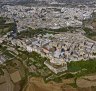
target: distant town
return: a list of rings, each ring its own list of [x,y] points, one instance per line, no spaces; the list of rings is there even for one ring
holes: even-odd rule
[[[18,22],[18,29],[21,30],[21,29],[29,26],[33,28],[47,28],[58,29],[64,27],[72,26],[73,27],[81,27],[83,24],[83,22],[81,21],[92,18],[92,13],[95,12],[96,12],[96,8],[92,7],[93,8],[89,8],[88,6],[81,7],[83,6],[73,7],[33,7],[23,6],[17,5],[15,6],[5,5],[2,7],[2,11],[0,15],[6,17],[10,18],[14,17]]]

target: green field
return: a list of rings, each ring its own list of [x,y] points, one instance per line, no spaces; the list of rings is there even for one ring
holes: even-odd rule
[[[1,36],[6,34],[7,32],[12,31],[14,27],[13,28],[14,24],[15,23],[6,23],[7,19],[3,17],[0,17],[0,34]]]

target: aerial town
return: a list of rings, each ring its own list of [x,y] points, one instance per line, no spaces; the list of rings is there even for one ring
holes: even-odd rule
[[[52,6],[38,6],[18,5],[5,4],[0,6],[0,91],[82,91],[83,88],[87,90],[84,91],[95,91],[96,89],[96,7],[90,7],[86,5],[70,6],[72,7],[64,6],[58,6],[60,7]],[[53,3],[50,4],[54,4],[54,1]],[[56,1],[55,4],[57,4]]]
[[[96,12],[96,8],[92,7],[93,8],[90,8],[86,6],[84,7],[86,8],[84,8],[80,6],[73,8],[75,7],[33,7],[23,6],[17,5],[15,6],[5,5],[2,7],[2,11],[0,15],[6,17],[10,18],[15,17],[15,18],[18,22],[18,27],[21,31],[21,29],[27,27],[25,26],[29,26],[33,28],[47,28],[58,29],[58,28],[70,26],[75,27],[81,27],[83,24],[82,20],[89,19],[92,17],[92,13],[95,12]]]

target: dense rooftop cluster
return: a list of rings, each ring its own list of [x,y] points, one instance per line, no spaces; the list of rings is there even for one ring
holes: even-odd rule
[[[0,15],[2,16],[6,16],[10,18],[13,17],[18,21],[18,28],[20,32],[22,30],[20,29],[27,27],[25,26],[29,26],[33,28],[47,28],[58,29],[64,27],[70,26],[75,27],[82,27],[83,23],[82,21],[86,19],[90,19],[92,16],[93,11],[95,11],[95,8],[91,8],[87,7],[87,6],[83,8],[84,7],[34,7],[22,6],[18,5],[14,6],[6,5],[2,7],[3,10]]]

